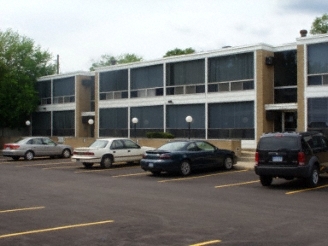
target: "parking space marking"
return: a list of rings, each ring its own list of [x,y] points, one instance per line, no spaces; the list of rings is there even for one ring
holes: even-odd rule
[[[173,179],[161,180],[157,182],[161,183],[168,182],[178,181],[182,181],[194,179],[203,178],[213,176],[229,174],[233,173],[244,172],[249,170],[244,169],[246,170],[233,171],[229,171],[223,172],[212,174],[204,175],[189,177],[185,177]]]
[[[148,174],[146,172],[142,172],[142,173],[126,174],[120,175],[112,176],[113,178],[126,177],[133,176],[144,175]]]
[[[91,169],[87,169],[87,170],[85,169],[80,171],[76,171],[73,173],[82,173],[95,172],[108,171],[112,171],[122,169],[126,169],[137,168],[135,167],[129,167],[123,166],[123,167],[107,168]]]
[[[308,191],[313,190],[324,188],[328,187],[328,185],[323,185],[321,186],[310,188],[303,189],[297,190],[292,191],[284,193],[287,195],[291,195],[294,194]]]
[[[74,228],[91,226],[104,224],[108,223],[112,223],[115,221],[113,220],[107,220],[103,221],[93,222],[90,223],[76,224],[64,226],[49,228],[42,229],[36,230],[27,231],[14,233],[8,234],[0,235],[0,239],[3,238],[5,238],[19,236],[31,234],[43,233],[48,232],[61,230],[70,229]]]
[[[58,162],[54,163],[49,163],[43,164],[45,163],[39,164],[41,163],[37,164],[30,164],[20,165],[16,167],[23,167],[38,166],[43,166],[54,165],[63,164],[72,163],[70,162]]]
[[[79,167],[73,166],[58,166],[54,167],[50,167],[42,168],[43,170],[54,169],[63,169],[68,168],[66,169],[72,168],[76,169]]]
[[[189,245],[190,246],[202,246],[214,244],[221,243],[221,240],[210,240],[212,241],[208,241],[195,244]]]
[[[243,182],[230,184],[215,186],[215,188],[220,188],[229,187],[238,186],[250,184],[259,182],[259,180],[255,180],[253,181]]]
[[[4,213],[15,212],[21,211],[34,210],[43,209],[46,207],[42,206],[38,206],[40,207],[36,207],[20,208],[16,209],[4,210],[0,210],[0,213]]]

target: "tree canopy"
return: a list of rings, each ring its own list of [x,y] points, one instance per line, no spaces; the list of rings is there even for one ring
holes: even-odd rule
[[[141,61],[144,59],[134,54],[127,53],[116,57],[106,54],[101,56],[100,60],[98,61],[93,62],[91,68],[90,66],[90,71],[94,71],[97,67],[111,66],[112,65],[129,63]]]
[[[4,32],[0,31],[0,114],[0,127],[10,127],[12,128],[24,126],[25,122],[35,110],[38,104],[39,99],[35,87],[35,83],[39,77],[52,74],[56,71],[56,65],[49,62],[52,61],[52,55],[46,51],[42,51],[40,47],[35,45],[33,40],[25,36],[22,36],[15,32],[9,29]]]
[[[167,51],[167,52],[163,57],[175,56],[180,55],[190,54],[195,53],[195,50],[190,47],[191,48],[187,48],[183,50],[178,48],[172,49],[174,50]]]
[[[323,16],[321,17],[317,17],[312,24],[312,26],[310,32],[312,34],[323,34],[328,33],[328,14],[323,14]]]

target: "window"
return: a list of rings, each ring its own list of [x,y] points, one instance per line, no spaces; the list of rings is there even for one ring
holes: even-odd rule
[[[205,80],[205,61],[206,60],[202,59],[201,60],[197,60],[180,62],[172,63],[168,63],[166,69],[166,85],[169,86],[183,85],[200,84],[204,84]]]
[[[209,118],[208,123],[208,138],[227,138],[250,139],[254,139],[254,101],[247,101],[245,102],[223,103],[217,103],[209,104],[208,109]]]
[[[320,44],[316,44],[308,45],[308,86],[318,86],[327,85],[328,83],[328,43],[318,43]]]
[[[128,118],[128,109],[126,108],[103,108],[99,110],[99,135],[102,136],[126,137],[128,134],[128,124],[127,126]]]
[[[75,114],[73,110],[68,110],[70,111],[54,111],[53,114],[53,135],[60,136],[74,136],[75,134],[75,122],[74,118]]]
[[[324,98],[309,98],[308,101],[308,124],[310,125],[314,123],[312,122],[320,122],[327,123],[328,121],[328,97]]]
[[[99,72],[99,84],[100,100],[118,99],[127,98],[128,98],[128,70],[119,70],[115,71]],[[108,95],[109,92],[115,93],[112,95]]]

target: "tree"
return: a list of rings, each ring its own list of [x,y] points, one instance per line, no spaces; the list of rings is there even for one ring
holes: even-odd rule
[[[187,48],[184,50],[180,50],[182,49],[175,48],[175,49],[168,51],[163,57],[175,56],[180,55],[190,54],[195,53],[195,50],[191,48]]]
[[[321,17],[317,17],[312,24],[312,26],[310,32],[312,34],[321,34],[328,33],[328,14],[323,14],[323,16]]]
[[[35,87],[36,79],[42,76],[53,74],[56,70],[56,65],[48,63],[52,60],[52,55],[45,51],[42,51],[40,47],[35,45],[34,41],[13,31],[10,29],[4,32],[0,31],[0,116],[0,128],[8,127],[12,128],[24,126],[25,122],[35,110],[39,100]]]
[[[92,63],[92,66],[90,67],[90,71],[94,71],[96,67],[112,66],[110,65],[122,64],[131,63],[141,61],[144,59],[134,54],[132,54],[127,53],[116,57],[106,54],[101,56],[100,60]]]

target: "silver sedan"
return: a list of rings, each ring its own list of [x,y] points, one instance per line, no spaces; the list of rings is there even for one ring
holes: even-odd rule
[[[69,158],[73,152],[73,148],[69,145],[59,144],[55,143],[54,141],[47,137],[26,137],[19,140],[13,143],[8,143],[4,144],[4,147],[2,151],[3,156],[10,157],[17,161],[20,157],[24,157],[27,160],[31,160],[37,156],[52,156],[50,157],[56,156],[65,158]]]

